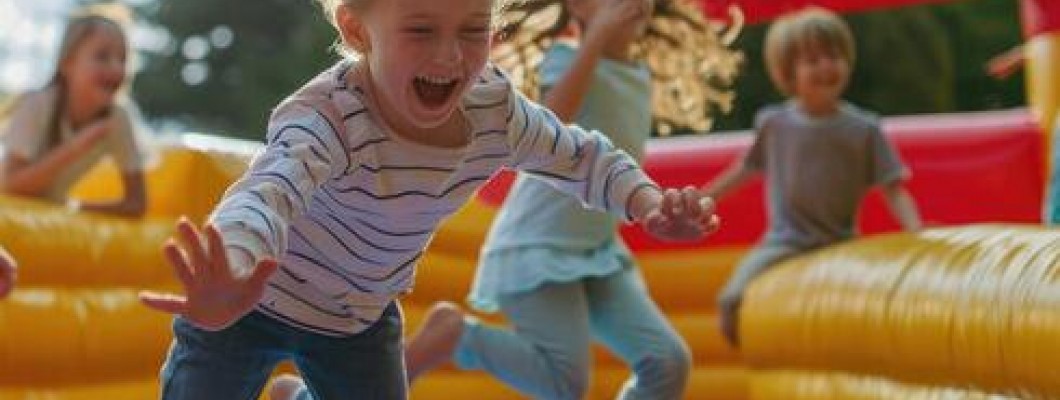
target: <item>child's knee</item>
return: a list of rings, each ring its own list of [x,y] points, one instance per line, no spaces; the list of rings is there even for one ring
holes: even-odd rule
[[[643,385],[645,391],[667,398],[678,398],[684,390],[690,375],[693,362],[691,352],[683,341],[675,340],[658,347],[642,358],[635,361],[632,367],[637,378],[639,385]]]
[[[547,398],[561,400],[579,400],[584,398],[588,389],[589,379],[589,374],[587,369],[582,371],[571,371],[567,372],[557,371],[553,374],[553,380],[550,390],[551,394],[543,396]]]

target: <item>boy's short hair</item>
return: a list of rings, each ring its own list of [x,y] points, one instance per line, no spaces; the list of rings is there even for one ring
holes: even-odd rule
[[[795,61],[800,52],[814,46],[839,55],[852,65],[855,58],[855,48],[853,36],[847,24],[831,11],[817,7],[811,7],[784,16],[775,21],[768,31],[765,42],[764,55],[770,77],[777,88],[786,95],[791,95]]]

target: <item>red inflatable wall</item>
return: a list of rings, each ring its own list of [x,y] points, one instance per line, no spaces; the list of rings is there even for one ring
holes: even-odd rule
[[[1025,37],[1029,38],[1041,34],[1050,33],[1060,31],[1060,0],[1022,0],[1021,9],[1021,18],[1023,22],[1024,33]]]
[[[730,6],[736,6],[740,8],[745,16],[748,23],[756,23],[769,21],[784,13],[813,5],[830,9],[840,13],[866,11],[874,9],[929,3],[941,3],[949,0],[701,0],[701,5],[708,15],[715,18],[726,19],[728,15],[727,10]],[[1059,0],[1036,0],[1044,3],[1049,2],[1055,2]]]
[[[893,142],[913,174],[909,187],[921,210],[924,220],[930,224],[941,225],[988,221],[1039,223],[1043,189],[1042,136],[1026,109],[1003,111],[885,118],[884,132]],[[649,144],[646,169],[662,186],[677,187],[691,184],[699,185],[713,178],[748,147],[751,137],[749,133],[715,134],[654,140]],[[766,222],[762,181],[758,179],[724,198],[719,205],[719,213],[723,219],[723,229],[705,242],[679,245],[657,242],[635,226],[624,227],[622,233],[633,248],[642,250],[751,244],[762,234]],[[870,233],[897,229],[898,225],[887,209],[877,190],[865,202],[860,219],[862,232]],[[498,177],[479,193],[490,204],[500,204],[511,182],[511,173]]]

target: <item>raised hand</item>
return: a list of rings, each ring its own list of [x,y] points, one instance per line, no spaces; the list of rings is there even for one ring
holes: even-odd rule
[[[609,42],[620,36],[626,36],[637,32],[632,27],[645,22],[650,15],[652,2],[647,0],[612,0],[608,2],[602,2],[599,7],[604,7],[595,13],[591,20],[586,23],[585,42]]]
[[[694,187],[688,186],[681,190],[673,189],[668,189],[663,193],[661,201],[657,207],[648,212],[642,223],[646,231],[659,239],[671,241],[689,241],[699,239],[716,231],[720,225],[720,219],[714,214],[715,208],[713,200],[700,194]]]
[[[277,268],[277,263],[270,259],[260,261],[247,276],[237,276],[232,272],[220,233],[211,225],[205,225],[205,236],[185,218],[178,223],[179,243],[171,239],[164,247],[164,253],[184,288],[185,296],[147,292],[140,294],[141,301],[146,305],[157,310],[182,316],[193,324],[203,329],[213,331],[224,329],[249,312],[261,297],[268,279]]]

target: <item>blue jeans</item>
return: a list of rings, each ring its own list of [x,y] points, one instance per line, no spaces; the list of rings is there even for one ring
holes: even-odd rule
[[[317,400],[379,399],[405,399],[407,391],[401,339],[403,322],[399,305],[394,301],[375,324],[363,332],[348,337],[331,337],[297,329],[258,312],[252,312],[224,330],[213,332],[201,330],[178,316],[173,323],[174,340],[161,374],[163,400],[257,400],[274,366],[286,359],[292,359],[305,379],[310,395]]]
[[[467,325],[453,359],[464,369],[483,369],[523,393],[535,398],[555,400],[584,398],[588,388],[591,362],[591,341],[598,339],[629,365],[633,373],[618,395],[618,399],[661,399],[672,400],[682,398],[691,369],[691,357],[688,347],[651,299],[636,269],[626,268],[611,275],[585,278],[571,282],[554,282],[525,293],[509,294],[500,298],[500,307],[512,326],[512,330],[490,327],[470,320]]]

